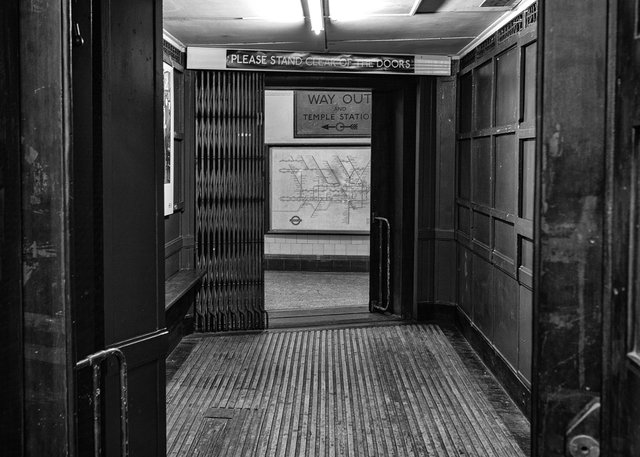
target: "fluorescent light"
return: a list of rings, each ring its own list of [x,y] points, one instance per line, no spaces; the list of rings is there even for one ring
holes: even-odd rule
[[[310,21],[311,23],[311,30],[318,36],[324,29],[324,18],[322,4],[322,0],[307,0]]]

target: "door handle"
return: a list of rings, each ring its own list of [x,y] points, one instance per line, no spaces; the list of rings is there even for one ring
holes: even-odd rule
[[[379,264],[378,273],[378,300],[371,302],[373,309],[384,312],[388,311],[391,303],[391,225],[387,218],[376,216],[374,212],[374,221],[378,223],[379,228],[378,245],[379,250],[378,259]],[[386,297],[383,298],[383,275],[383,268],[386,272]],[[383,246],[383,239],[386,239],[386,246]],[[383,257],[385,261],[383,263]]]
[[[90,355],[76,364],[76,369],[82,369],[88,367],[92,367],[93,371],[93,387],[94,435],[94,456],[99,457],[103,454],[101,444],[102,436],[101,398],[102,394],[100,389],[101,377],[101,363],[110,358],[115,358],[119,366],[120,394],[120,411],[121,409],[120,421],[121,428],[120,433],[121,457],[128,457],[129,453],[128,444],[129,440],[128,431],[128,373],[126,359],[124,354],[119,348],[110,348]]]

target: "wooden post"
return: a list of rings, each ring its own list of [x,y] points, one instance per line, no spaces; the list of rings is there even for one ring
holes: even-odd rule
[[[605,141],[608,2],[598,0],[540,1],[538,72],[537,214],[535,218],[536,248],[534,287],[533,409],[532,420],[533,456],[550,457],[565,455],[565,432],[569,423],[587,403],[601,393],[602,355],[603,234],[605,185]]]
[[[70,37],[70,1],[63,0],[56,2],[42,2],[20,1],[20,124],[22,167],[22,246],[23,264],[22,289],[24,360],[24,456],[58,455],[62,456],[73,455],[73,399],[71,347],[70,290],[70,161],[71,157]]]

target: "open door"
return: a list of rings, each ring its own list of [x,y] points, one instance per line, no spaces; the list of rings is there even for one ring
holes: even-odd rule
[[[73,97],[73,178],[72,310],[74,322],[74,357],[76,364],[77,398],[78,455],[121,456],[127,449],[132,456],[156,456],[165,454],[165,354],[167,339],[164,304],[163,160],[162,115],[162,1],[95,0],[90,2],[73,2],[72,71]],[[123,379],[127,384],[126,392],[121,389]]]

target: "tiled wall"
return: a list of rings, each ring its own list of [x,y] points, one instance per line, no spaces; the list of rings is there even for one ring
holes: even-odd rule
[[[296,234],[269,234],[265,236],[265,255],[272,255],[345,256],[369,256],[369,235],[318,235]]]

